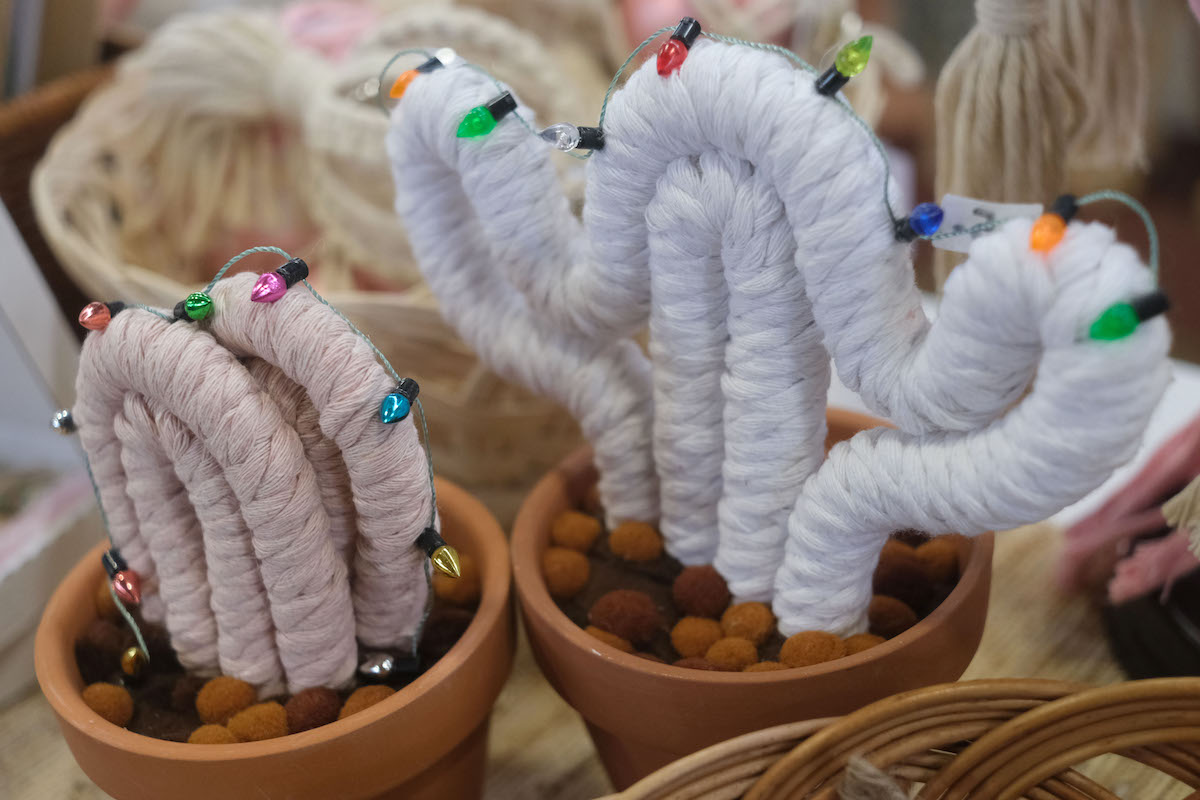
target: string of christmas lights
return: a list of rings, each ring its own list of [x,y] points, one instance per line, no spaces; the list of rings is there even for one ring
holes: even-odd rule
[[[973,238],[1010,220],[993,218],[969,227],[939,233],[945,214],[937,203],[921,202],[906,216],[897,216],[890,203],[890,161],[882,141],[839,93],[851,79],[862,72],[868,64],[873,41],[871,36],[861,37],[839,48],[832,65],[822,73],[791,51],[777,45],[748,41],[704,31],[694,18],[685,17],[675,26],[666,26],[650,34],[630,53],[609,82],[596,127],[575,126],[569,123],[555,123],[537,132],[517,111],[514,98],[493,75],[475,64],[463,63],[490,78],[501,94],[488,103],[468,110],[456,134],[462,139],[488,135],[505,116],[515,116],[525,128],[567,155],[585,159],[604,146],[603,124],[609,102],[622,75],[642,51],[669,30],[671,34],[657,52],[656,72],[666,80],[679,71],[700,35],[718,41],[776,53],[816,76],[815,91],[832,99],[862,128],[877,150],[884,165],[883,200],[898,242],[910,242],[920,239],[934,242],[966,234]],[[1157,284],[1158,276],[1158,242],[1155,226],[1147,211],[1133,197],[1119,191],[1107,190],[1092,193],[1078,200],[1066,194],[1035,222],[1030,248],[1047,253],[1065,234],[1066,226],[1080,206],[1101,200],[1116,200],[1136,211],[1145,224],[1150,242],[1148,264]],[[1109,308],[1091,325],[1087,336],[1098,341],[1111,341],[1131,334],[1138,324],[1165,312],[1169,304],[1163,291],[1156,291]],[[398,97],[421,72],[433,71],[428,60],[422,67],[402,73],[392,86],[391,96]],[[417,51],[410,50],[397,52],[380,73],[380,85],[388,68],[399,56]],[[581,155],[573,151],[580,149],[589,151]]]
[[[431,505],[429,523],[416,542],[436,569],[455,578],[461,574],[461,564],[457,551],[444,540],[435,527],[437,506],[433,461],[426,415],[418,397],[420,388],[416,379],[400,376],[377,346],[343,314],[316,291],[307,279],[309,272],[306,262],[277,247],[261,246],[248,249],[228,260],[201,291],[191,293],[176,305],[171,316],[145,305],[118,301],[89,303],[79,314],[79,323],[89,331],[103,332],[116,315],[130,309],[144,310],[168,322],[200,322],[211,317],[215,309],[210,293],[214,285],[239,261],[254,253],[272,253],[287,259],[277,270],[260,275],[250,293],[250,302],[269,304],[279,301],[293,285],[301,282],[317,300],[329,308],[348,325],[351,330],[367,344],[396,384],[396,389],[380,401],[379,418],[382,424],[394,424],[407,418],[416,407],[424,441]],[[110,537],[110,546],[102,555],[102,563],[109,578],[109,591],[120,613],[134,634],[137,645],[127,649],[121,656],[121,670],[131,678],[137,678],[150,662],[149,651],[136,620],[128,609],[141,604],[141,576],[129,566]],[[77,426],[70,409],[62,409],[54,415],[50,426],[64,435],[77,432]],[[84,454],[85,464],[106,533],[109,524],[89,460]]]

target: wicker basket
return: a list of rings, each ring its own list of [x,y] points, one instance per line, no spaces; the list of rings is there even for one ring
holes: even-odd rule
[[[550,59],[534,37],[477,9],[414,5],[390,11],[349,56],[326,73],[297,58],[279,66],[277,75],[239,79],[238,68],[203,70],[190,98],[159,88],[157,96],[145,88],[146,76],[172,70],[172,53],[201,44],[263,60],[252,45],[280,38],[268,15],[214,18],[199,32],[168,26],[119,69],[115,81],[89,98],[76,118],[60,130],[34,174],[31,194],[41,230],[66,271],[93,299],[128,299],[168,308],[207,279],[224,258],[251,244],[275,244],[305,257],[313,268],[314,281],[329,300],[371,336],[400,372],[418,377],[431,426],[430,439],[438,471],[482,497],[504,522],[510,519],[528,485],[579,442],[577,425],[561,408],[502,381],[484,368],[442,319],[413,262],[403,229],[392,211],[391,176],[382,144],[386,123],[369,92],[388,56],[401,48],[448,46],[509,82],[542,119],[583,119],[599,106],[607,81],[601,68],[551,76],[542,68]],[[205,118],[202,109],[218,108],[230,96],[244,108],[262,109],[256,117]],[[253,169],[223,170],[210,161],[231,151]],[[238,269],[271,270],[276,258],[246,259]],[[576,173],[564,175],[569,192],[582,196],[582,182]],[[132,136],[131,119],[155,130],[154,136]],[[254,29],[234,41],[230,20]],[[266,229],[271,233],[248,238],[243,227]],[[562,159],[564,171],[579,170],[578,161]],[[201,127],[212,135],[183,140]],[[163,43],[174,36],[175,51]]]
[[[1193,789],[1200,787],[1200,678],[1165,678],[1089,688],[1057,681],[1029,679],[987,680],[938,685],[887,698],[842,718],[801,722],[756,732],[706,749],[674,763],[607,800],[788,800],[808,797],[834,800],[851,756],[862,756],[898,781],[921,785],[917,800],[961,800],[965,798],[1052,800],[1116,800],[1116,794],[1072,767],[1099,755],[1115,754],[1150,767],[1143,774],[1167,782],[1166,776]],[[1138,797],[1164,797],[1142,781],[1138,782]]]

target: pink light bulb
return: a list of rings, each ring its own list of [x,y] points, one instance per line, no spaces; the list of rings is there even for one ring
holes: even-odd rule
[[[273,303],[283,297],[288,288],[284,278],[274,271],[260,275],[251,292],[251,301],[265,303]]]

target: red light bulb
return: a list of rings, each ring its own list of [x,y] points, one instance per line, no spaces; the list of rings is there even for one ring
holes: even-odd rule
[[[672,38],[666,41],[660,49],[657,58],[657,70],[660,76],[667,77],[680,68],[688,53],[688,47],[680,40]]]

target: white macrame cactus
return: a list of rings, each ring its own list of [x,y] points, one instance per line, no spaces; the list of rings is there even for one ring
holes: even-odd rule
[[[448,320],[495,370],[563,403],[577,415],[596,450],[601,495],[610,518],[658,521],[669,552],[685,564],[714,563],[738,599],[771,601],[785,634],[812,628],[847,633],[865,629],[873,569],[889,532],[905,528],[971,534],[1040,520],[1092,490],[1133,453],[1168,378],[1166,324],[1154,319],[1120,342],[1087,341],[1087,326],[1108,306],[1152,287],[1151,275],[1106,227],[1075,223],[1049,255],[1029,250],[1029,221],[1012,221],[974,242],[968,261],[951,276],[936,323],[923,313],[907,246],[896,242],[884,201],[886,167],[868,135],[836,100],[815,93],[812,76],[770,52],[700,39],[676,74],[664,79],[646,63],[613,98],[603,122],[606,145],[590,158],[583,223],[573,216],[555,180],[551,151],[518,120],[508,117],[484,138],[455,138],[465,112],[496,97],[496,85],[473,69],[445,69],[414,81],[393,113],[387,146],[397,181],[397,210],[409,231],[418,261]],[[823,455],[830,356],[842,381],[898,428],[869,430]],[[631,338],[649,325],[649,360]]]

